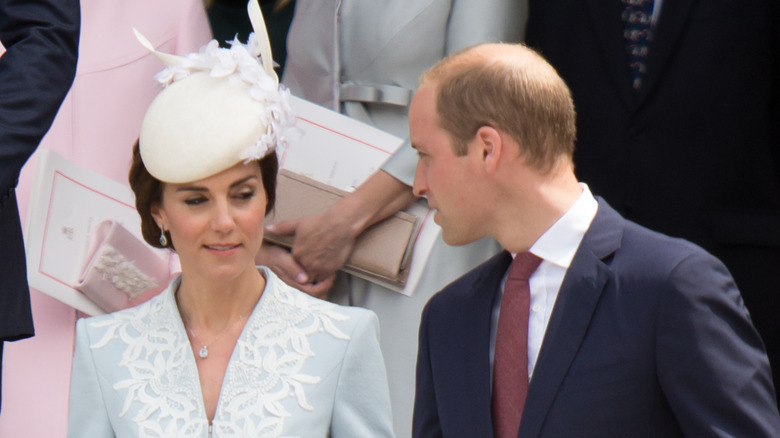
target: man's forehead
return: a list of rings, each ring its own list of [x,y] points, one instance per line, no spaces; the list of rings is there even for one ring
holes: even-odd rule
[[[418,97],[418,100],[423,99],[427,100],[430,99],[434,99],[437,87],[437,83],[431,81],[427,81],[420,84],[413,97]]]
[[[429,85],[423,84],[416,92],[411,102],[409,111],[410,123],[419,122],[423,121],[429,123],[434,122],[438,119],[435,97],[435,89]]]

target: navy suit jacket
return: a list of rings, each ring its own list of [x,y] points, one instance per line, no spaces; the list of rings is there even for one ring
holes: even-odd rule
[[[79,35],[80,13],[78,0],[46,0],[30,1],[0,0],[0,41],[7,50],[0,58],[0,249],[0,343],[32,336],[33,328],[29,294],[26,275],[24,247],[18,209],[14,190],[22,167],[49,128],[75,76]]]
[[[719,436],[780,437],[780,423],[767,359],[760,339],[751,322],[733,281],[723,264],[698,247],[683,240],[666,237],[629,222],[600,199],[598,212],[567,270],[550,320],[530,385],[519,437],[632,437]],[[431,299],[423,313],[420,334],[413,436],[417,438],[440,437],[491,437],[491,366],[489,360],[491,314],[501,280],[512,258],[505,251],[457,280]]]

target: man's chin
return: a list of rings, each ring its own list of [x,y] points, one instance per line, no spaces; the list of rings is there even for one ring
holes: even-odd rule
[[[452,232],[448,233],[443,227],[442,229],[442,240],[447,244],[451,246],[461,246],[466,245],[476,240],[474,239],[469,239],[465,236],[453,234]]]
[[[440,212],[438,209],[433,208],[432,210],[433,212],[433,219],[434,223],[435,223],[441,227],[440,218],[441,213]]]

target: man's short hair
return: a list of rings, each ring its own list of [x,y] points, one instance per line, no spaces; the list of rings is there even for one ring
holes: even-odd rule
[[[518,142],[530,165],[547,172],[562,157],[571,162],[576,134],[574,105],[569,89],[551,65],[533,50],[521,44],[499,44],[477,45],[452,54],[439,62],[426,72],[421,79],[421,83],[433,83],[436,88],[436,105],[440,126],[452,136],[456,155],[465,155],[468,145],[481,126],[490,126],[506,133]]]

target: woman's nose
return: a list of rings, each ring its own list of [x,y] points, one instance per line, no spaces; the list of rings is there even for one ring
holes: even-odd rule
[[[227,202],[216,202],[212,220],[212,227],[215,231],[222,232],[227,232],[231,231],[235,224],[235,223],[230,206]]]

